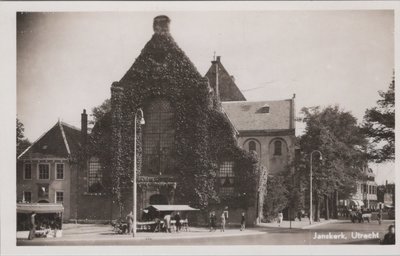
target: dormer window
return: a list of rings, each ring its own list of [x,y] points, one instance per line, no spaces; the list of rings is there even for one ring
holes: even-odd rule
[[[270,111],[270,106],[267,104],[263,105],[259,110],[258,108],[257,113],[269,113]]]

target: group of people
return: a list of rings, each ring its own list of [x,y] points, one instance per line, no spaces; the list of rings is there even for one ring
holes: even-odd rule
[[[222,212],[220,216],[220,230],[221,232],[225,232],[226,224],[228,220],[229,215],[227,210],[226,210]],[[214,211],[213,210],[210,214],[209,221],[210,232],[212,231],[216,231],[217,229],[217,219],[216,215]],[[245,214],[246,213],[242,212],[241,217],[240,227],[240,231],[243,231],[245,228],[246,219],[245,218]]]
[[[53,229],[56,233],[57,230],[61,229],[61,220],[59,217],[51,218],[49,219],[42,216],[38,218],[36,212],[32,212],[30,215],[29,226],[29,230],[28,240],[32,240],[36,237],[47,237],[52,231]]]
[[[156,225],[159,225],[159,230],[161,230],[168,233],[171,233],[172,229],[172,221],[174,221],[176,229],[174,230],[179,233],[182,229],[182,220],[181,216],[179,212],[178,212],[172,217],[170,213],[166,214],[163,218],[161,224],[161,220],[158,218],[155,219]],[[131,212],[126,216],[127,228],[127,234],[132,234],[133,230],[133,223],[134,217],[131,210]]]
[[[166,214],[163,219],[163,227],[162,227],[165,232],[170,233],[171,233],[171,220],[174,220],[175,222],[176,232],[180,232],[182,228],[182,219],[179,212],[177,212],[172,218],[170,214]]]

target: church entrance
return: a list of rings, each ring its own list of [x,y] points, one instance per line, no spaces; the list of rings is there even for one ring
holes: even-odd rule
[[[157,194],[150,196],[150,200],[149,201],[150,205],[167,205],[168,203],[168,199],[164,196],[160,194]]]

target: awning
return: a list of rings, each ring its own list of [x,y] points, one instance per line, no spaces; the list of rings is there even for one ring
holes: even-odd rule
[[[178,211],[195,211],[200,210],[191,207],[187,205],[151,205],[145,208],[148,209],[152,209],[158,211],[171,211],[169,212]]]
[[[18,204],[17,205],[17,213],[33,213],[31,212],[40,213],[61,213],[65,210],[64,209],[63,205],[59,204],[39,203],[29,204],[31,203],[20,203]]]

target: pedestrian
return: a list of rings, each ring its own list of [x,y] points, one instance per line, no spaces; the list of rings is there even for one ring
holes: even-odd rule
[[[211,212],[210,217],[210,232],[213,231],[215,231],[216,224],[216,220],[215,213],[213,212]]]
[[[170,233],[171,233],[170,222],[171,224],[171,216],[170,214],[166,214],[164,217],[164,226],[165,232]]]
[[[229,215],[228,206],[225,206],[225,208],[223,212],[225,216],[225,220],[226,224],[229,224],[228,219],[229,221]]]
[[[225,228],[226,222],[225,214],[224,212],[222,213],[220,219],[221,217],[221,232],[225,232]]]
[[[133,213],[131,210],[130,213],[126,216],[126,220],[128,225],[128,229],[127,232],[128,234],[132,234],[133,230],[133,222],[134,220]]]
[[[181,229],[181,219],[180,214],[181,213],[177,212],[174,219],[175,219],[176,223],[177,232],[179,232]]]
[[[241,219],[241,226],[240,231],[243,231],[245,228],[245,212],[242,212]]]
[[[280,212],[278,214],[278,219],[279,227],[280,225],[283,221],[283,214],[284,213]]]
[[[33,212],[32,211],[31,216],[30,230],[28,238],[29,240],[33,240],[35,236],[36,231],[36,227],[35,218],[36,214],[37,213]]]
[[[388,233],[386,234],[385,234],[384,238],[381,242],[381,244],[385,245],[394,244],[395,244],[395,227],[394,225],[390,225],[388,229]]]
[[[298,211],[297,216],[299,220],[300,221],[301,221],[302,213],[301,211]]]
[[[378,221],[379,225],[381,225],[383,214],[382,209],[379,209],[378,216]]]

